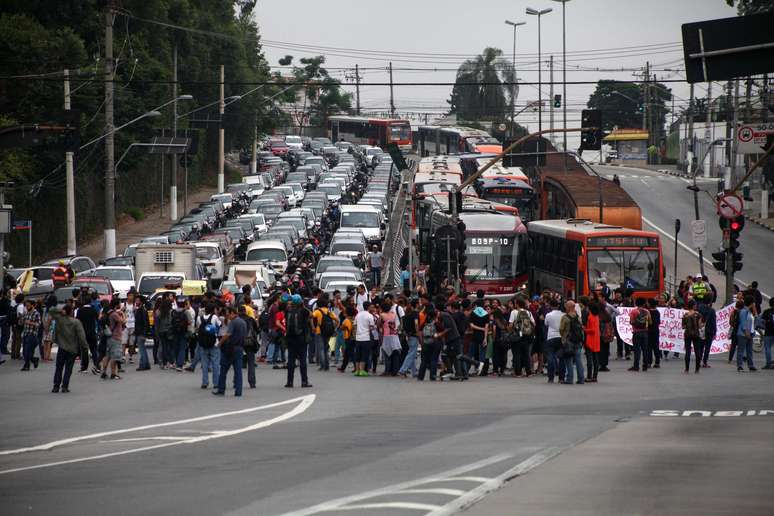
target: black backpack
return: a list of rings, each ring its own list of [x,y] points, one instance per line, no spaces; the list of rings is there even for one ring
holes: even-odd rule
[[[324,339],[328,339],[334,335],[336,330],[335,323],[333,319],[330,314],[330,309],[328,309],[324,312],[320,310],[322,317],[320,327],[320,331],[321,335]]]
[[[245,334],[243,346],[246,351],[253,352],[257,351],[257,341],[255,328],[256,324],[254,320],[248,316],[244,316],[243,320],[246,326],[246,334]]]
[[[171,322],[172,330],[175,335],[181,336],[187,334],[188,324],[188,320],[185,311],[174,310],[172,313]]]
[[[212,318],[216,316],[213,314],[209,314],[206,319],[202,317],[200,323],[198,330],[198,341],[201,346],[206,349],[210,349],[214,347],[217,337],[217,327],[212,322]]]
[[[258,321],[259,328],[264,331],[269,331],[270,315],[270,307],[267,306],[264,310],[260,313]]]
[[[583,345],[585,336],[583,328],[580,321],[578,317],[569,317],[570,321],[570,326],[568,336],[567,338],[568,342],[572,344],[572,350],[574,351],[581,348]]]
[[[300,320],[301,319],[299,310],[290,310],[287,315],[287,334],[290,336],[299,336],[304,335],[305,329],[302,324]]]

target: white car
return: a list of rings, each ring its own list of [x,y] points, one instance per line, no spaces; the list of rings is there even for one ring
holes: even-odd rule
[[[87,276],[103,277],[109,280],[112,285],[114,290],[118,293],[120,299],[126,299],[128,292],[136,285],[134,267],[130,266],[100,266],[87,274],[83,274],[79,276]]]
[[[284,139],[285,143],[289,148],[293,148],[303,150],[303,143],[301,137],[292,135],[287,135]]]
[[[230,209],[232,205],[233,201],[233,195],[229,193],[224,193],[222,194],[216,194],[211,196],[210,199],[212,201],[220,201],[223,205],[225,209]]]

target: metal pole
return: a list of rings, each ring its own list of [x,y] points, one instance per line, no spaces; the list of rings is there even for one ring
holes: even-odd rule
[[[567,97],[566,86],[567,84],[566,77],[566,23],[565,19],[566,5],[566,0],[562,1],[562,25],[563,35],[562,39],[563,49],[563,100],[562,104],[563,110],[563,128],[567,129]],[[563,150],[565,154],[564,158],[565,170],[567,169],[567,131],[563,135]]]
[[[539,119],[539,131],[542,131],[542,72],[541,41],[541,20],[542,16],[538,13],[538,68],[538,97]]]
[[[184,196],[183,200],[184,206],[184,213],[187,214],[188,212],[188,170],[187,149],[187,145],[184,149],[183,157],[184,163]],[[186,130],[186,140],[188,135]]]
[[[731,152],[732,156],[731,167],[731,183],[736,183],[738,154],[738,141],[737,136],[739,120],[739,82],[738,78],[735,82],[733,117],[733,124],[732,126],[733,136]]]
[[[394,93],[393,88],[393,75],[392,62],[390,62],[389,65],[390,89],[390,114],[391,118],[395,117]]]
[[[67,255],[75,255],[77,251],[76,246],[75,209],[74,202],[74,175],[73,152],[68,150],[65,154],[66,162],[66,213],[67,235]],[[71,100],[69,74],[69,69],[64,69],[64,107],[65,111],[71,111]]]
[[[642,98],[643,98],[642,124],[642,129],[647,129],[647,111],[648,107],[647,94],[647,83],[649,79],[649,65],[646,61],[646,67],[643,73]]]
[[[511,101],[511,115],[510,138],[513,139],[515,132],[515,98],[516,76],[516,29],[517,27],[514,23],[513,28],[513,35],[512,58],[512,68]]]
[[[114,71],[113,44],[113,31],[112,27],[114,16],[114,0],[109,0],[105,13],[105,131],[106,135],[105,140],[105,200],[104,243],[104,258],[110,258],[116,256],[115,191],[114,146],[114,93],[113,89]]]
[[[554,101],[553,103],[554,95],[554,58],[552,54],[549,61],[550,79],[549,108],[550,109],[549,116],[549,128],[552,129],[554,128]],[[566,98],[562,100],[566,103]],[[553,134],[551,138],[553,144]]]
[[[688,150],[687,154],[688,162],[686,171],[690,176],[693,172],[694,144],[694,86],[693,82],[690,86],[690,89],[688,115],[689,119],[688,122]]]
[[[728,80],[726,87],[726,141],[725,156],[726,166],[724,172],[724,176],[723,180],[725,189],[729,189],[733,184],[733,180],[731,174],[732,152],[733,143],[731,138],[732,134],[732,120],[733,116],[732,109],[732,81]]]
[[[709,167],[705,167],[703,176],[707,178],[711,177],[714,167],[714,150],[711,144],[714,135],[711,127],[712,125],[712,111],[711,107],[712,103],[712,84],[711,80],[708,84],[706,106],[705,138],[707,144],[710,144],[709,148],[710,152],[709,163]],[[705,166],[703,162],[701,166]]]
[[[164,214],[164,192],[165,180],[164,182],[165,176],[165,158],[163,154],[160,154],[161,170],[161,183],[160,194],[161,192],[160,199],[160,218],[163,218]],[[162,129],[162,137],[164,133]]]
[[[218,188],[218,193],[223,193],[225,188],[224,182],[225,178],[224,176],[225,144],[224,122],[223,117],[225,109],[225,105],[224,96],[225,92],[224,79],[224,65],[220,65],[220,91],[219,108],[220,120],[219,133],[218,156],[218,180],[217,184]]]
[[[355,68],[356,76],[355,74],[356,88],[356,113],[359,117],[360,113],[360,83],[359,66],[360,65],[356,64]]]
[[[173,223],[178,220],[177,176],[177,154],[171,154],[171,176],[170,199],[170,219]],[[177,135],[177,98],[178,94],[177,89],[177,58],[178,54],[176,42],[173,51],[173,77],[172,92],[174,101],[173,104],[173,142]]]

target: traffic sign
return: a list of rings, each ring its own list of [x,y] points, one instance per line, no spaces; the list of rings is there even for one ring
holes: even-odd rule
[[[743,214],[743,202],[742,198],[735,194],[724,194],[718,199],[717,206],[717,213],[722,217],[726,219],[733,219]]]
[[[707,241],[706,222],[703,220],[695,220],[691,222],[692,235],[692,239],[694,248],[699,249],[705,249],[707,245]]]
[[[736,134],[737,146],[738,152],[742,154],[760,154],[765,152],[768,147],[774,143],[774,123],[761,123],[757,124],[739,125]]]

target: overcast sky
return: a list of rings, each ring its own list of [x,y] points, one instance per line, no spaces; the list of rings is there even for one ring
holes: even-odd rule
[[[488,46],[501,47],[510,61],[512,52],[513,30],[503,20],[526,21],[527,25],[517,28],[516,60],[519,79],[525,82],[537,82],[537,17],[525,15],[525,7],[555,10],[542,18],[543,81],[548,79],[547,57],[553,53],[556,63],[554,80],[561,81],[562,22],[561,3],[548,0],[491,0],[484,2],[465,0],[393,0],[389,2],[346,0],[323,2],[316,0],[260,0],[255,14],[264,40],[264,52],[271,66],[278,66],[278,59],[287,54],[299,57],[323,54],[332,75],[345,80],[346,69],[360,64],[362,82],[386,82],[388,61],[393,61],[395,83],[410,82],[453,83],[456,69],[466,56],[474,56]],[[650,60],[659,79],[684,79],[682,70],[681,23],[733,16],[737,13],[722,0],[571,0],[566,4],[568,68],[567,81],[596,81],[600,79],[634,80],[632,69],[643,67]],[[397,111],[440,111],[446,107],[452,86],[395,86],[394,91]],[[579,120],[580,113],[593,89],[593,85],[567,85],[568,123]],[[361,91],[362,110],[389,110],[389,88],[385,86],[362,86]],[[537,85],[522,85],[517,102],[522,105],[538,96]],[[676,108],[688,103],[688,85],[670,84],[676,96]],[[525,112],[516,119],[520,124],[537,129],[537,113]],[[577,67],[624,68],[623,72],[577,70]],[[704,97],[707,88],[699,85],[695,95]],[[339,50],[312,49],[309,45],[335,47]],[[543,85],[544,99],[548,98],[549,88]],[[304,50],[280,48],[299,45]],[[374,52],[366,54],[356,53],[354,49]],[[559,84],[554,93],[562,93]],[[425,53],[421,57],[410,53]]]

